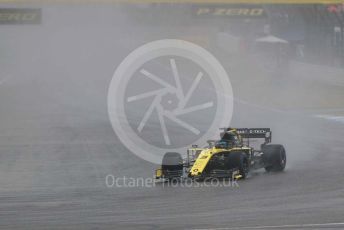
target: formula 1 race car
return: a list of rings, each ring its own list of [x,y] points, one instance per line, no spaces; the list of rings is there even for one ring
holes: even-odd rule
[[[271,132],[269,128],[221,128],[220,140],[208,140],[208,147],[200,148],[197,146],[192,146],[192,148],[188,149],[186,158],[182,158],[181,154],[174,152],[166,152],[163,158],[161,168],[157,169],[155,173],[156,179],[161,179],[168,180],[180,178],[195,178],[193,179],[216,178],[243,179],[247,177],[249,171],[263,168],[267,171],[283,171],[286,164],[286,154],[285,149],[282,145],[276,144],[271,144]],[[256,143],[260,139],[264,139],[264,141],[260,146],[258,150],[250,145]]]

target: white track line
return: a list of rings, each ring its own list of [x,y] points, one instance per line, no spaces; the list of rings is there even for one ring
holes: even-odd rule
[[[256,226],[248,227],[250,226],[237,227],[219,228],[211,228],[193,229],[194,230],[229,230],[252,229],[281,229],[286,228],[284,229],[291,228],[303,228],[322,227],[339,227],[343,228],[344,224],[344,222],[341,222],[337,223],[331,223],[313,224],[303,224],[285,225],[266,226]]]
[[[260,109],[271,111],[277,113],[285,113],[294,114],[306,117],[313,117],[328,120],[344,124],[344,116],[325,115],[317,114],[313,114],[305,113],[304,111],[300,110],[285,110],[277,109],[265,106],[257,105],[253,104],[243,100],[237,99],[239,98],[234,98],[234,101],[238,103],[246,105]],[[335,109],[332,111],[336,112],[343,111],[342,108],[340,109]],[[321,112],[320,110],[316,112]]]
[[[344,116],[340,116],[324,115],[314,115],[314,117],[320,118],[336,122],[343,123],[344,123]]]

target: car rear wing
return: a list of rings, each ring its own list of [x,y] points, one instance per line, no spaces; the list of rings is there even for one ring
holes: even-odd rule
[[[257,139],[264,138],[265,140],[264,144],[270,143],[271,141],[272,133],[270,129],[271,128],[222,128],[220,129],[225,131],[223,132],[234,130],[244,139]]]

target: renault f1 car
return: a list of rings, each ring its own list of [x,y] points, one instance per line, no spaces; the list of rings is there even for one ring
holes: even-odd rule
[[[183,158],[180,153],[172,152],[168,152],[163,156],[161,167],[155,171],[155,175],[156,179],[163,179],[167,180],[179,178],[195,178],[193,179],[216,178],[245,179],[251,170],[255,170],[263,168],[267,171],[283,171],[286,164],[286,152],[284,146],[277,144],[271,144],[272,131],[268,128],[221,128],[220,140],[208,140],[208,146],[199,149],[197,145],[187,150],[186,158]],[[264,140],[257,149],[251,145],[262,139]]]

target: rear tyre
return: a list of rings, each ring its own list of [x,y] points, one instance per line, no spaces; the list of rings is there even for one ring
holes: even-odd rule
[[[231,152],[233,153],[229,153],[228,159],[228,163],[227,164],[229,169],[237,169],[244,180],[247,176],[249,171],[249,162],[247,158],[245,153],[241,152]]]
[[[281,145],[266,145],[262,147],[263,154],[264,153],[263,157],[265,164],[265,170],[268,172],[279,172],[284,170],[286,165],[286,153],[285,148]]]

